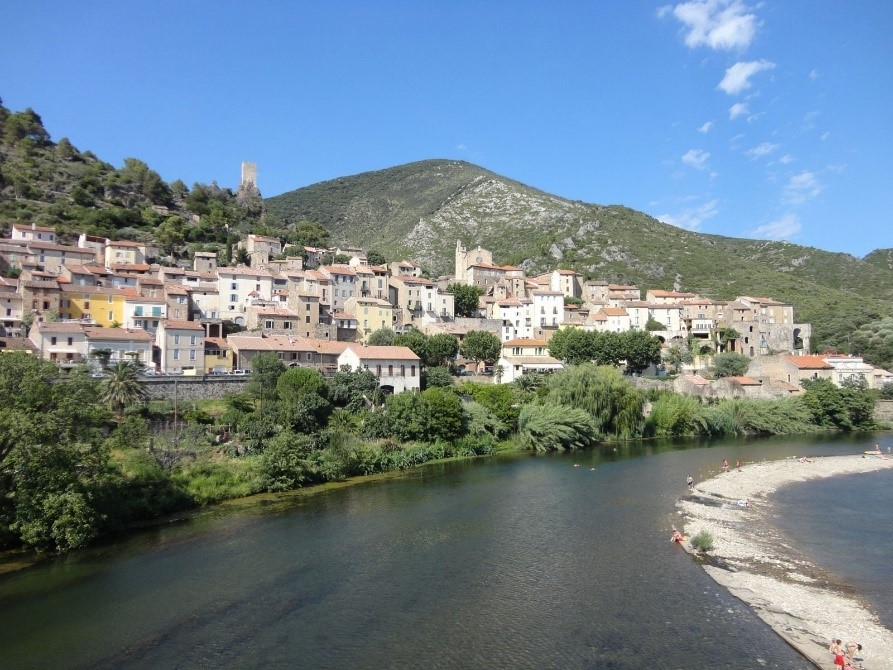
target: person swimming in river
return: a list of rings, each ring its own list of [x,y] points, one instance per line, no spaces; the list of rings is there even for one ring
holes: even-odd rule
[[[694,482],[693,476],[689,474],[686,480],[687,486],[690,491],[693,490],[693,486]]]
[[[685,540],[685,538],[677,529],[673,529],[671,536],[671,542],[679,543]]]
[[[729,468],[729,464],[727,459],[723,459],[722,464],[722,469],[724,472],[728,472]]]

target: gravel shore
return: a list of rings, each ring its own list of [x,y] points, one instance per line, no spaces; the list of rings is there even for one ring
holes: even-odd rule
[[[714,546],[703,564],[712,578],[750,606],[770,626],[819,668],[833,670],[834,666],[828,647],[832,637],[861,643],[865,649],[857,656],[868,670],[893,670],[893,633],[880,624],[872,609],[833,575],[823,571],[789,545],[768,520],[772,493],[787,484],[835,476],[893,469],[893,460],[874,456],[819,457],[806,462],[795,459],[748,464],[697,484],[687,498],[678,502],[683,518],[683,534],[690,538],[703,530],[713,534]],[[696,554],[688,542],[683,542],[687,550]]]

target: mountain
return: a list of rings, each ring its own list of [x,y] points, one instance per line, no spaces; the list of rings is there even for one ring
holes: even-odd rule
[[[322,182],[264,200],[267,211],[287,226],[306,219],[328,228],[334,242],[355,244],[383,253],[387,259],[409,258],[418,260],[434,275],[451,273],[456,242],[491,249],[497,263],[523,266],[530,274],[559,267],[573,269],[590,278],[649,287],[693,291],[718,300],[742,295],[768,296],[794,304],[798,320],[813,323],[816,345],[845,347],[850,330],[893,312],[893,271],[890,250],[874,252],[865,259],[784,242],[757,241],[696,233],[667,225],[641,212],[617,205],[603,206],[568,200],[536,189],[462,161],[429,160]]]

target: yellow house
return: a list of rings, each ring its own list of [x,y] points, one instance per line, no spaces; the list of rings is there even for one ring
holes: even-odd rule
[[[64,320],[79,320],[100,326],[125,325],[125,295],[116,288],[93,286],[85,286],[62,284],[59,310],[60,318]]]
[[[384,328],[393,328],[394,307],[385,300],[376,298],[352,297],[345,301],[344,311],[353,316],[357,324],[357,338],[364,341],[372,332]]]

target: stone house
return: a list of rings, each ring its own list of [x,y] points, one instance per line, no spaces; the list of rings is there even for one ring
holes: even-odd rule
[[[834,368],[821,357],[817,356],[768,355],[754,358],[748,367],[747,376],[761,381],[765,383],[783,382],[789,384],[798,385],[803,381],[811,379],[833,379]]]

